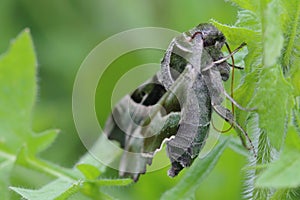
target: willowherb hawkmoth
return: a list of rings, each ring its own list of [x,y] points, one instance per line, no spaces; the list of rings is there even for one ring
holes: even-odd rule
[[[221,105],[225,96],[234,104],[242,109],[225,91],[222,82],[228,80],[230,73],[230,67],[237,67],[233,65],[230,65],[227,61],[243,44],[235,51],[226,56],[224,56],[221,50],[226,41],[225,36],[214,25],[205,23],[198,26],[174,38],[171,42],[167,50],[161,63],[161,70],[150,80],[138,88],[131,94],[124,97],[115,107],[106,123],[104,132],[109,139],[118,141],[124,150],[119,167],[120,176],[128,176],[137,181],[140,174],[146,173],[146,165],[151,163],[155,152],[161,148],[162,144],[166,141],[167,147],[167,153],[172,165],[168,173],[172,177],[176,176],[182,169],[191,165],[203,147],[207,138],[211,121],[211,116],[213,110],[224,119],[228,122],[232,124],[248,137],[246,132],[242,128],[234,119],[232,112]],[[250,143],[252,147],[251,139]]]

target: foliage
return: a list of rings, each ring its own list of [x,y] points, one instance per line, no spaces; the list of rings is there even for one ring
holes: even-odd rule
[[[236,91],[235,99],[240,102],[245,106],[256,108],[255,114],[237,111],[237,119],[244,122],[244,126],[248,126],[247,130],[255,140],[258,156],[255,158],[249,158],[253,170],[249,171],[246,183],[245,197],[251,199],[277,199],[279,194],[282,199],[299,198],[300,189],[299,184],[300,176],[296,172],[299,165],[299,129],[294,129],[298,126],[299,110],[299,79],[295,80],[299,75],[299,34],[300,28],[299,24],[300,16],[300,2],[296,0],[261,0],[249,1],[233,0],[231,1],[241,8],[238,15],[238,20],[234,27],[225,26],[217,23],[216,24],[224,33],[227,37],[230,43],[234,43],[244,41],[248,42],[249,53],[245,59],[245,63],[247,68],[247,73],[243,77],[244,81]]]
[[[65,199],[80,191],[87,196],[101,198],[110,198],[98,190],[99,187],[104,186],[127,185],[133,181],[126,179],[97,179],[101,173],[99,166],[94,166],[86,163],[77,165],[72,169],[66,169],[43,160],[38,157],[38,153],[48,147],[53,141],[57,134],[57,130],[49,130],[42,133],[34,133],[30,127],[32,107],[35,101],[36,91],[36,62],[34,50],[29,31],[25,29],[12,44],[8,52],[1,57],[0,64],[1,75],[0,78],[0,85],[2,95],[0,107],[0,116],[1,124],[0,128],[1,136],[0,156],[1,160],[0,170],[1,176],[0,183],[2,188],[9,188],[18,193],[27,199]],[[0,194],[1,199],[12,199],[17,198],[8,190],[3,190]],[[43,184],[47,184],[36,190],[19,187],[12,187],[11,185],[20,186],[24,184],[34,188],[40,187]],[[39,179],[43,180],[41,183]]]
[[[257,153],[257,158],[252,154],[232,148],[243,156],[247,156],[250,164],[245,167],[246,175],[244,182],[245,188],[243,194],[245,199],[300,199],[300,174],[298,170],[300,166],[300,93],[300,45],[299,36],[300,4],[299,0],[231,0],[232,3],[239,7],[238,18],[234,26],[225,25],[212,21],[225,35],[231,47],[237,46],[243,42],[247,43],[248,53],[245,58],[245,71],[240,73],[242,82],[236,90],[234,99],[245,107],[256,108],[252,113],[236,110],[236,117],[254,140]],[[151,173],[134,186],[129,179],[106,178],[104,174],[110,171],[87,155],[72,168],[65,168],[41,158],[40,153],[49,147],[57,137],[58,130],[47,130],[37,134],[32,129],[32,112],[37,96],[37,63],[34,49],[29,31],[25,30],[12,43],[9,49],[0,59],[0,90],[1,94],[0,109],[0,199],[19,199],[20,195],[26,199],[113,199],[118,197],[117,193],[131,192],[137,188],[146,188],[150,194],[158,191],[145,182],[153,183],[162,180],[161,176],[166,176],[164,172],[151,180],[150,176],[154,177],[158,174]],[[235,147],[222,140],[206,158],[197,160],[190,169],[174,180],[161,182],[161,199],[195,198],[195,192],[206,184],[214,167],[218,168],[217,161],[222,158],[225,147]],[[139,195],[143,195],[146,191],[142,190]]]

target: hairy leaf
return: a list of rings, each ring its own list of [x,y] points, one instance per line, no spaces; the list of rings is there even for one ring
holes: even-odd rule
[[[257,91],[254,98],[252,100],[252,107],[256,107],[257,111],[259,115],[260,128],[267,133],[271,143],[275,148],[279,150],[284,139],[285,134],[286,130],[285,129],[287,117],[291,114],[291,97],[292,89],[288,82],[284,78],[280,66],[276,64],[276,66],[268,68],[263,68],[260,75],[260,79],[257,85]]]
[[[281,189],[288,188],[294,188],[300,186],[300,170],[299,172],[300,164],[300,139],[296,132],[294,128],[290,128],[287,139],[285,149],[281,156],[279,160],[271,164],[259,177],[256,182],[256,187],[264,187],[283,188]]]
[[[0,103],[0,156],[0,180],[1,188],[8,188],[10,181],[10,173],[11,171],[18,152],[23,145],[28,145],[28,152],[32,155],[36,154],[49,146],[53,141],[57,135],[57,131],[46,131],[40,134],[35,134],[31,129],[31,114],[36,94],[36,62],[32,43],[29,31],[25,30],[12,43],[9,50],[0,58],[0,91],[2,95]],[[7,189],[4,189],[0,194],[0,199],[9,199],[9,194]]]
[[[281,52],[283,45],[283,35],[281,30],[280,23],[278,23],[280,20],[280,1],[278,0],[273,0],[264,7],[260,8],[263,10],[264,14],[262,20],[263,52],[263,63],[264,67],[267,67],[274,66],[281,53]]]
[[[242,8],[246,10],[255,11],[257,11],[259,6],[259,1],[257,0],[229,0],[232,2]]]
[[[47,148],[57,136],[58,130],[48,130],[38,134],[33,132],[31,128],[31,117],[36,95],[36,62],[34,50],[29,31],[25,29],[11,45],[10,49],[0,59],[0,92],[3,94],[1,98],[0,105],[0,184],[1,190],[0,195],[0,199],[17,199],[8,189],[9,187],[26,199],[66,199],[79,191],[92,197],[96,194],[108,197],[99,191],[99,186],[105,186],[126,185],[132,182],[126,179],[119,180],[97,179],[101,172],[96,167],[88,164],[82,164],[78,166],[79,172],[76,168],[68,169],[40,159],[36,155]],[[92,193],[86,187],[88,184],[95,188]],[[23,187],[34,188],[41,188],[36,190],[32,189],[26,189]]]
[[[69,181],[61,179],[57,179],[57,180],[50,183],[38,190],[25,189],[23,188],[11,187],[9,188],[20,194],[23,198],[33,200],[41,200],[39,199],[47,200],[51,200],[55,199],[57,200],[62,199],[60,200],[66,199],[72,195],[79,190],[82,183],[79,181],[73,183]]]
[[[294,98],[299,95],[299,63],[299,52],[300,44],[298,34],[299,36],[300,3],[296,0],[260,0],[250,1],[232,0],[230,1],[242,8],[238,14],[238,19],[235,25],[238,30],[243,30],[243,36],[235,35],[230,34],[231,28],[226,28],[222,29],[223,25],[220,28],[228,38],[228,41],[239,40],[238,38],[244,38],[248,45],[249,53],[245,59],[245,65],[247,73],[242,73],[242,82],[235,93],[235,100],[244,106],[254,108],[254,114],[236,110],[236,119],[245,127],[247,127],[247,131],[255,141],[258,155],[256,158],[250,157],[250,165],[264,165],[275,161],[285,142],[285,137],[287,130],[287,125],[291,123],[291,114],[295,113],[295,103]],[[269,199],[273,193],[282,197],[295,196],[298,190],[292,189],[281,189],[277,192],[269,187],[259,187],[253,182],[265,172],[261,167],[254,170],[249,171],[246,184],[245,197],[248,199]],[[268,166],[266,172],[269,176],[269,184],[273,183],[278,184],[282,178],[281,184],[291,184],[287,187],[295,186],[296,184],[278,174],[271,173]],[[286,178],[290,176],[291,171],[287,170]],[[252,31],[252,36],[244,33],[248,32]],[[269,168],[274,170],[273,164],[271,164]],[[282,159],[287,159],[282,153]],[[294,159],[295,165],[297,165],[297,159]]]

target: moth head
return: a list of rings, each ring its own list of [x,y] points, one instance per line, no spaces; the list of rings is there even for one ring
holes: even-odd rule
[[[200,35],[203,41],[204,48],[206,47],[210,47],[214,46],[215,48],[220,49],[222,48],[224,44],[226,39],[222,32],[217,29],[216,27],[211,24],[207,23],[203,23],[201,24],[200,24],[195,28],[190,31],[191,35],[192,35],[191,37],[192,39],[196,37],[198,37],[198,35]]]

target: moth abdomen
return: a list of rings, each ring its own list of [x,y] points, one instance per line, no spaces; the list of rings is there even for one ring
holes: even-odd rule
[[[173,139],[167,143],[167,150],[172,166],[169,172],[169,176],[173,177],[177,175],[182,169],[191,165],[203,147],[206,141],[208,135],[209,129],[210,124],[196,126],[188,124],[180,124],[181,129],[179,129],[174,139]],[[190,132],[183,132],[180,130],[189,130]]]

